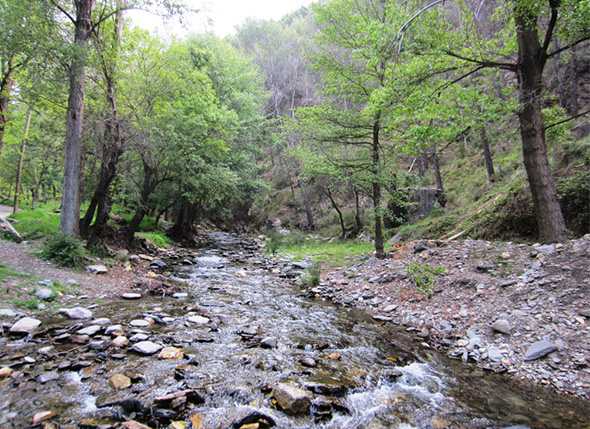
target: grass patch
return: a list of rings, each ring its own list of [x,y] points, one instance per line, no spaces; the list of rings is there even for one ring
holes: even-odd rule
[[[425,295],[430,296],[433,294],[433,288],[438,277],[446,272],[445,268],[441,266],[433,266],[426,264],[415,262],[410,262],[406,267],[406,271],[410,279],[419,291]]]
[[[318,286],[320,282],[321,278],[321,263],[314,263],[311,267],[306,270],[302,278],[302,282],[305,286],[312,287]]]
[[[19,272],[12,269],[2,264],[0,264],[0,282],[2,282],[9,278],[20,277],[25,278],[31,276],[28,274]]]
[[[63,267],[79,268],[83,266],[87,255],[83,242],[73,237],[60,234],[56,234],[48,239],[44,244],[40,255],[45,259],[50,260]]]
[[[160,248],[168,248],[174,243],[165,233],[161,232],[140,232],[135,234],[138,238],[144,239],[150,242],[154,245]]]
[[[15,299],[10,302],[17,307],[22,308],[29,310],[34,311],[39,309],[40,300],[36,297],[32,297],[28,299]]]
[[[24,209],[9,217],[15,221],[14,226],[17,231],[26,239],[36,239],[49,237],[58,233],[59,229],[60,215],[55,211],[59,208],[57,203],[48,203],[33,209]]]
[[[293,244],[279,245],[276,253],[279,255],[287,256],[295,260],[302,260],[309,257],[315,263],[319,263],[334,267],[344,265],[352,259],[365,255],[369,255],[374,251],[374,247],[372,243],[349,241],[321,242],[322,241],[308,241],[301,244]]]

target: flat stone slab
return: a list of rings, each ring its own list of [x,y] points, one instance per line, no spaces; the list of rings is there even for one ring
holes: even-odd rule
[[[89,319],[93,317],[92,311],[82,307],[76,307],[72,308],[63,308],[59,310],[59,313],[64,315],[70,319],[77,320],[85,319]]]
[[[29,317],[24,317],[16,322],[10,329],[10,333],[24,333],[29,334],[33,332],[41,325],[41,321],[37,319]]]
[[[196,315],[197,316],[189,316],[187,320],[192,323],[203,325],[209,323],[210,321],[211,320],[205,317]]]
[[[530,345],[526,352],[524,359],[526,361],[530,361],[539,359],[549,354],[558,350],[556,345],[550,341],[546,340],[542,340],[534,343]]]
[[[104,265],[96,264],[98,265],[91,265],[86,267],[86,271],[93,274],[104,274],[108,273],[108,268]]]
[[[142,297],[142,295],[138,293],[124,293],[120,296],[124,299],[129,300],[134,300],[141,299]]]
[[[152,355],[156,353],[162,349],[162,346],[153,342],[149,341],[142,341],[133,345],[131,349],[136,352],[145,355]]]

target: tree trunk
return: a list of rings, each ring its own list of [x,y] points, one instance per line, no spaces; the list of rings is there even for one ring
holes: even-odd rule
[[[380,126],[380,115],[377,115],[376,119],[373,124],[372,139],[372,176],[372,196],[374,211],[374,239],[375,253],[377,258],[382,259],[385,257],[384,247],[383,226],[383,219],[381,201],[380,164],[379,142]]]
[[[24,159],[25,151],[29,133],[30,126],[32,113],[32,109],[29,107],[27,111],[26,116],[24,130],[21,145],[16,173],[15,188],[13,208],[13,214],[17,212],[18,206],[18,201],[20,193],[21,185],[22,174]]]
[[[355,186],[354,188],[353,186],[353,191],[355,199],[355,236],[359,234],[362,231],[363,227],[361,210],[360,199],[359,193]]]
[[[312,208],[311,209],[310,195],[306,187],[301,180],[299,183],[302,193],[302,199],[305,213],[306,217],[307,229],[311,231],[315,230],[315,226]]]
[[[192,238],[194,231],[194,224],[197,212],[197,208],[195,204],[192,204],[182,200],[178,208],[174,225],[170,230],[170,236],[179,241],[190,239]]]
[[[125,233],[126,239],[129,244],[133,242],[135,234],[141,222],[147,213],[149,206],[149,199],[156,187],[156,183],[154,171],[144,159],[143,166],[144,173],[143,184],[139,204],[132,219],[125,229]]]
[[[490,183],[495,183],[495,173],[491,149],[489,141],[485,127],[485,123],[484,126],[480,128],[480,132],[481,142],[483,148],[484,158],[488,179]]]
[[[13,84],[11,67],[9,61],[5,66],[7,69],[3,76],[0,82],[0,153],[1,155],[4,144],[4,135],[6,130],[6,126],[8,121],[8,110],[11,92]]]
[[[537,33],[537,17],[519,13],[515,13],[518,45],[518,72],[520,107],[519,118],[524,162],[535,208],[540,240],[544,242],[556,242],[563,241],[566,237],[566,227],[557,195],[555,183],[549,166],[545,136],[544,120],[542,112],[543,83],[542,78],[545,61],[545,57]]]
[[[436,187],[438,191],[437,195],[437,199],[441,207],[445,208],[447,201],[446,195],[444,187],[443,179],[440,167],[440,162],[436,146],[434,146],[433,149],[432,159],[434,175],[435,177]]]
[[[81,142],[84,111],[84,97],[85,71],[87,48],[92,29],[91,16],[94,0],[79,0],[75,1],[76,9],[76,20],[74,42],[76,49],[69,70],[69,94],[67,116],[65,146],[64,179],[60,225],[62,234],[79,236],[80,203],[81,148]]]
[[[346,229],[342,211],[341,211],[332,194],[329,188],[326,188],[325,193],[328,197],[333,207],[337,213],[339,218],[339,221],[341,229],[341,235],[340,239],[343,240],[346,238]]]

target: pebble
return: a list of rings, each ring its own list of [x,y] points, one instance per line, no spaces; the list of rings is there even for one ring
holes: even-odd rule
[[[143,319],[134,319],[136,320],[132,320],[129,324],[134,327],[149,327],[150,325],[150,324],[147,320]]]
[[[313,358],[305,356],[307,357],[301,357],[300,362],[301,364],[306,367],[313,368],[317,366],[317,363]]]
[[[108,327],[107,327],[105,331],[105,334],[108,335],[123,335],[124,332],[123,329],[122,325],[112,325]]]
[[[92,325],[85,328],[78,330],[76,333],[80,335],[85,335],[92,336],[98,333],[102,328],[100,325]]]
[[[510,335],[512,330],[510,323],[505,319],[497,319],[491,326],[494,331],[507,335]]]
[[[202,325],[207,324],[210,322],[210,319],[205,317],[196,315],[197,316],[191,316],[187,319],[189,322]]]
[[[183,359],[184,355],[183,351],[181,349],[174,347],[164,347],[160,352],[158,356],[160,359],[169,360],[178,360]]]
[[[122,390],[127,388],[131,386],[131,379],[123,374],[113,374],[109,379],[109,384],[114,388],[117,390]]]
[[[162,346],[153,342],[149,341],[142,341],[137,343],[132,346],[132,350],[144,355],[152,355],[161,350]]]
[[[130,293],[124,293],[120,296],[124,299],[129,300],[134,300],[141,299],[142,297],[142,295],[138,293],[134,293],[128,292]]]
[[[146,334],[140,333],[136,334],[135,334],[128,339],[132,342],[138,342],[147,340],[150,337]]]
[[[126,337],[121,335],[122,336],[118,336],[113,339],[112,344],[114,346],[120,348],[126,347],[129,343],[129,341]]]

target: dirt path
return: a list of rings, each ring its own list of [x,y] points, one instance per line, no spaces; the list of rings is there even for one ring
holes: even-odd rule
[[[99,276],[83,272],[66,269],[45,261],[34,255],[40,248],[40,242],[27,242],[18,244],[10,241],[0,240],[0,263],[18,272],[29,274],[41,279],[49,279],[64,284],[74,282],[79,285],[79,292],[91,298],[114,296],[130,289],[136,278],[134,274],[120,266],[110,268],[108,273]]]
[[[4,219],[8,217],[11,213],[12,215],[12,207],[7,206],[3,205],[0,205],[0,219]]]

